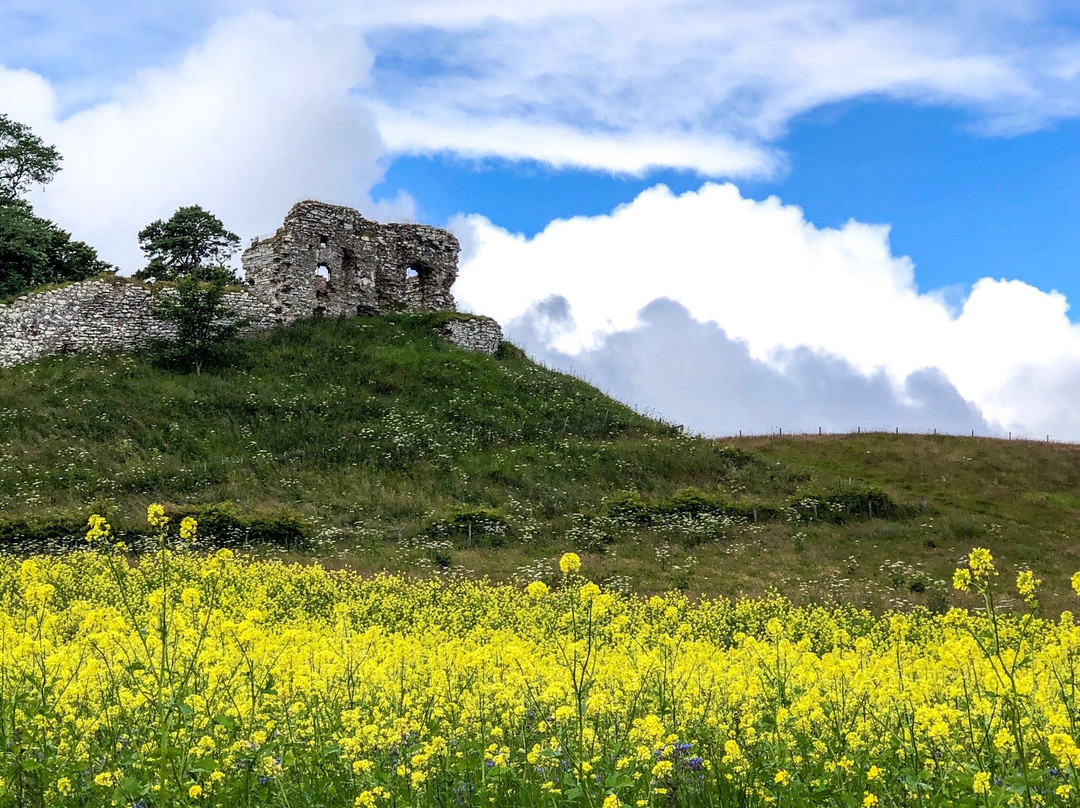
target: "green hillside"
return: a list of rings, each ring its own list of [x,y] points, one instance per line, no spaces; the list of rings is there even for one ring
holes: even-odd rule
[[[0,543],[14,551],[72,546],[90,512],[105,513],[128,544],[138,548],[147,502],[164,501],[174,512],[195,512],[216,542],[245,544],[256,551],[361,568],[531,579],[551,571],[551,558],[568,548],[591,554],[590,567],[611,584],[648,593],[678,587],[693,592],[758,594],[774,588],[799,600],[844,600],[879,608],[918,602],[940,608],[957,601],[947,585],[954,565],[973,544],[986,544],[1009,565],[1029,566],[1045,579],[1048,609],[1069,604],[1068,576],[1080,566],[1072,535],[1080,535],[1080,455],[1075,447],[946,437],[877,435],[714,441],[683,435],[679,428],[642,417],[577,379],[536,366],[510,345],[496,358],[465,353],[434,335],[437,314],[305,322],[241,344],[227,367],[195,378],[160,368],[147,355],[69,356],[0,371]]]

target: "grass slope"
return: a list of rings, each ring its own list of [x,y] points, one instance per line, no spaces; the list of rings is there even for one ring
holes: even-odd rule
[[[509,347],[497,358],[467,354],[436,337],[432,327],[447,314],[310,321],[241,344],[227,367],[199,377],[176,374],[140,355],[60,357],[0,372],[0,539],[18,548],[26,538],[74,535],[90,511],[105,512],[120,529],[140,529],[147,501],[164,501],[181,510],[221,505],[203,520],[249,536],[280,536],[296,525],[314,541],[302,554],[365,569],[440,570],[523,580],[550,574],[551,558],[566,548],[586,551],[597,578],[645,592],[678,587],[700,592],[758,594],[773,587],[799,600],[851,600],[874,607],[926,602],[938,608],[957,601],[947,583],[957,559],[973,544],[988,544],[1011,568],[1028,565],[1047,580],[1047,607],[1069,607],[1068,575],[1080,566],[1072,536],[1080,532],[1080,458],[1075,447],[943,437],[868,435],[833,438],[745,439],[735,445],[686,436],[674,427],[638,415],[579,380],[537,366]]]

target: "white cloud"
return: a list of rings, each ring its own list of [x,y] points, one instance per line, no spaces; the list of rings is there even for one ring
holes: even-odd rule
[[[391,150],[524,158],[637,175],[659,164],[692,169],[710,177],[768,175],[783,164],[766,145],[782,135],[794,116],[828,103],[869,96],[967,108],[988,131],[1021,131],[1080,114],[1077,39],[1030,3],[982,4],[978,11],[946,5],[773,0],[717,3],[698,0],[606,0],[603,4],[545,0],[522,4],[480,0],[464,4],[434,0],[342,4],[329,0],[315,6],[327,17],[342,15],[369,32],[380,61],[376,68],[380,81],[370,91]]]
[[[258,26],[240,42],[269,37],[248,61],[269,67],[271,75],[295,69],[331,87],[353,68],[347,61],[326,69],[342,39],[365,40],[376,55],[374,82],[365,91],[391,151],[523,159],[637,175],[659,166],[691,169],[712,177],[764,176],[783,168],[784,162],[771,147],[795,116],[829,103],[871,96],[969,109],[978,128],[995,133],[1025,131],[1080,114],[1080,37],[1068,23],[1068,10],[1034,0],[969,3],[873,3],[850,0],[598,0],[592,2],[476,0],[172,0],[137,6],[110,0],[88,6],[57,0],[16,0],[0,11],[0,50],[12,65],[42,65],[54,79],[63,109],[108,98],[113,86],[135,67],[153,65],[163,69],[207,32],[221,48],[220,66],[245,69],[210,26],[213,20],[258,9],[291,20],[292,38],[275,40]]]
[[[581,375],[622,400],[698,431],[710,434],[793,432],[854,432],[857,428],[965,434],[974,429],[981,436],[995,432],[972,403],[965,401],[940,371],[928,369],[912,372],[897,386],[881,371],[866,376],[841,359],[801,348],[781,353],[776,364],[753,359],[745,342],[734,340],[715,324],[696,322],[682,305],[666,300],[653,301],[640,312],[640,325],[611,334],[595,347],[572,356],[552,348],[552,336],[574,328],[572,312],[564,297],[552,297],[540,302],[507,326],[508,337],[529,348],[535,357],[552,366]]]
[[[426,154],[442,152],[462,157],[482,159],[496,152],[500,158],[515,160],[535,160],[556,168],[597,167],[621,174],[642,175],[650,170],[669,168],[699,171],[711,175],[735,176],[772,175],[783,162],[774,150],[720,135],[707,139],[686,135],[612,133],[608,134],[589,134],[563,124],[538,124],[507,119],[480,120],[461,114],[455,109],[429,109],[421,114],[400,112],[385,104],[375,102],[373,106],[383,138],[400,154]],[[437,134],[432,131],[434,117],[438,119]],[[490,147],[493,142],[499,144],[495,151]]]
[[[367,79],[373,58],[358,35],[337,29],[310,27],[266,15],[252,14],[221,21],[174,66],[140,71],[116,89],[109,100],[64,118],[57,115],[54,89],[39,77],[24,71],[0,70],[0,96],[8,108],[64,154],[63,169],[51,185],[31,199],[39,210],[97,247],[104,258],[130,271],[141,263],[135,233],[152,219],[169,216],[179,205],[200,203],[221,217],[227,226],[246,237],[274,230],[291,203],[309,195],[371,208],[366,193],[381,176],[382,144],[370,112],[350,93]]]
[[[474,215],[454,224],[468,247],[456,293],[464,305],[509,323],[526,315],[537,302],[559,295],[567,300],[574,319],[535,342],[544,349],[574,356],[605,350],[613,336],[642,327],[640,311],[657,299],[677,301],[699,323],[717,323],[729,338],[745,341],[750,357],[784,373],[792,351],[803,349],[837,358],[867,377],[885,372],[902,398],[910,374],[938,367],[963,398],[976,404],[987,419],[1008,430],[1080,439],[1080,424],[1054,415],[1053,397],[1064,387],[1080,387],[1080,327],[1069,322],[1065,297],[1018,281],[984,279],[975,284],[957,316],[937,295],[918,291],[911,259],[892,255],[887,227],[850,222],[840,229],[818,229],[798,209],[771,198],[760,202],[743,198],[733,185],[706,184],[699,191],[676,197],[659,185],[608,215],[553,222],[531,240],[505,231]]]

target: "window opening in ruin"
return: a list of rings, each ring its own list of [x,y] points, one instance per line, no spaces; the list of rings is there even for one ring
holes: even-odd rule
[[[330,276],[328,266],[324,263],[320,263],[316,269],[316,275],[321,278],[325,280],[329,281]]]
[[[328,235],[320,235],[319,240],[319,247],[326,247],[328,244]]]
[[[406,284],[406,294],[409,299],[408,304],[411,308],[429,309],[433,307],[432,270],[422,263],[415,263],[406,266],[405,274]]]

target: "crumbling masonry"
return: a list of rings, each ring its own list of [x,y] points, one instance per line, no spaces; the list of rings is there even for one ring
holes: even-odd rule
[[[284,323],[311,316],[356,316],[403,310],[455,310],[451,288],[457,276],[458,240],[446,230],[415,224],[380,224],[366,219],[353,209],[308,200],[292,207],[282,226],[270,239],[255,242],[241,257],[246,277],[260,297],[266,300]]]
[[[241,256],[249,285],[230,290],[226,303],[245,317],[249,334],[314,316],[356,316],[395,311],[455,310],[451,287],[456,278],[459,244],[451,233],[436,228],[409,224],[381,224],[365,219],[353,209],[306,200],[294,206],[273,237],[255,243]],[[30,293],[0,307],[0,368],[55,354],[99,350],[132,350],[154,339],[171,339],[175,332],[174,326],[152,317],[155,296],[173,294],[169,285],[152,285],[120,276],[85,281]],[[503,335],[497,322],[491,318],[459,315],[436,327],[444,338],[468,350],[492,354],[499,349]]]

